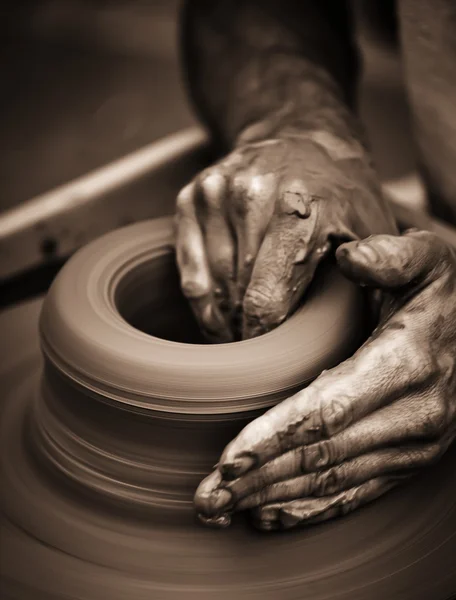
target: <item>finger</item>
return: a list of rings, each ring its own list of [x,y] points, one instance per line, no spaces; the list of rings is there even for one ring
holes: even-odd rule
[[[417,389],[434,381],[437,371],[426,349],[407,328],[384,327],[372,337],[349,359],[332,369],[323,373],[308,387],[277,405],[246,426],[240,433],[225,449],[219,462],[219,468],[225,480],[234,479],[292,449],[330,438],[366,416],[400,398],[407,397],[415,393]]]
[[[194,500],[194,506],[200,520],[206,525],[220,527],[224,527],[229,525],[231,521],[230,513],[227,511],[231,509],[230,502],[232,496],[230,492],[221,487],[222,479],[219,471],[216,470],[203,480],[198,487],[195,493]]]
[[[424,280],[429,282],[438,278],[446,266],[450,248],[433,233],[421,231],[410,231],[402,236],[384,235],[371,236],[365,240],[343,244],[337,249],[336,256],[340,267],[347,276],[358,282],[386,289],[392,289],[412,284],[422,284]]]
[[[393,477],[381,477],[373,479],[353,488],[344,491],[324,498],[311,498],[271,504],[260,507],[252,511],[253,522],[259,529],[267,531],[293,528],[300,525],[312,525],[339,516],[345,515],[366,504],[376,499],[401,483],[404,479]]]
[[[195,208],[195,184],[191,183],[182,190],[177,198],[176,233],[176,256],[181,278],[181,286],[184,294],[190,302],[193,311],[198,322],[208,338],[214,341],[231,341],[232,337],[228,327],[222,315],[216,305],[213,292],[213,285],[202,232],[197,219]]]
[[[198,181],[197,206],[202,214],[199,219],[204,223],[203,231],[210,271],[215,285],[214,294],[217,303],[222,313],[227,313],[228,322],[234,306],[235,294],[235,262],[236,256],[235,243],[232,232],[228,223],[226,211],[227,188],[226,177],[220,172],[210,171],[206,174],[202,174]]]
[[[389,448],[380,450],[357,457],[323,471],[314,472],[270,485],[239,501],[235,506],[235,510],[239,511],[278,501],[288,501],[311,496],[326,497],[359,485],[371,479],[394,473],[412,472],[432,464],[441,456],[445,449],[440,443],[436,443],[421,446],[417,445],[410,445],[397,448]]]
[[[407,398],[372,413],[331,438],[306,446],[301,446],[283,454],[235,480],[223,483],[224,487],[230,490],[233,498],[226,496],[227,505],[240,500],[273,484],[342,463],[348,459],[371,452],[384,447],[391,447],[413,441],[438,439],[443,435],[447,426],[447,417],[444,403],[437,397],[428,397],[424,404],[422,396]]]
[[[296,306],[312,279],[317,266],[330,247],[326,238],[321,237],[318,227],[320,204],[309,195],[300,182],[295,182],[280,190],[275,213],[270,222],[256,260],[243,303],[243,338],[250,338],[269,331],[283,322]]]
[[[255,260],[274,210],[274,201],[277,187],[275,174],[260,175],[248,174],[235,176],[231,185],[229,204],[231,223],[236,233],[237,245],[237,300],[241,303],[250,279]]]

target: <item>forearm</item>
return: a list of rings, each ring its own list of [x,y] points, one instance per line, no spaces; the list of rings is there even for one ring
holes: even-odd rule
[[[241,140],[261,140],[307,130],[328,132],[343,140],[362,137],[353,114],[357,75],[357,58],[343,2],[325,2],[314,0],[220,0],[216,2],[204,0],[187,1],[183,16],[183,56],[191,95],[202,118],[214,133],[230,148]]]

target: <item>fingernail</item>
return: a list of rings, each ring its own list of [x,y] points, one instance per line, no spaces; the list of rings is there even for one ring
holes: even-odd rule
[[[249,453],[245,453],[238,456],[231,462],[226,462],[220,465],[219,468],[223,479],[228,480],[238,479],[237,478],[243,475],[254,467],[257,463],[257,458],[253,454]]]
[[[306,219],[310,216],[311,212],[311,208],[309,198],[308,196],[297,191],[292,190],[288,190],[283,194],[282,203],[287,213],[298,216],[299,218]]]
[[[211,506],[213,510],[214,514],[218,514],[221,509],[229,509],[233,503],[233,496],[230,490],[225,488],[221,488],[214,491],[211,496]]]
[[[347,247],[343,246],[341,246],[337,249],[336,253],[336,257],[339,259],[341,258],[343,259],[347,259],[345,258],[349,257],[350,251]]]
[[[212,515],[216,513],[213,509],[214,501],[214,492],[219,489],[222,479],[219,471],[215,470],[208,476],[200,482],[195,492],[194,499],[194,506],[197,513],[203,513],[207,515]]]
[[[328,466],[330,459],[329,450],[328,452],[327,444],[323,443],[310,444],[304,451],[302,459],[302,467],[305,469],[303,470],[312,472],[325,467]]]
[[[299,249],[296,255],[294,260],[294,264],[300,264],[306,261],[308,255],[308,251],[307,248],[303,248]]]
[[[355,258],[357,261],[362,260],[369,264],[375,264],[379,261],[380,257],[378,253],[371,245],[361,243],[357,245],[356,250]]]
[[[198,514],[199,520],[205,525],[210,527],[219,528],[224,528],[228,527],[231,523],[231,515],[225,514],[215,517],[208,517],[203,514]]]
[[[257,527],[262,530],[265,531],[274,531],[278,529],[279,529],[280,525],[277,521],[272,521],[265,520],[261,521],[257,521]]]
[[[265,506],[258,507],[252,510],[252,514],[256,519],[258,521],[278,522],[278,517],[280,508],[276,506],[267,505]]]
[[[297,526],[301,521],[301,517],[296,514],[290,511],[281,509],[280,514],[280,521],[283,528],[287,529]]]
[[[208,518],[220,516],[221,512],[231,509],[233,504],[233,496],[229,489],[219,488],[212,491],[204,493],[196,493],[195,496],[194,503],[198,513],[203,514]]]

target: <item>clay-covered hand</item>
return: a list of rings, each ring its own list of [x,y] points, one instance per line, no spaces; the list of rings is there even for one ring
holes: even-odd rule
[[[256,336],[273,328],[283,321],[296,306],[312,278],[319,262],[331,249],[331,244],[363,238],[375,233],[397,233],[395,223],[382,196],[367,152],[356,139],[347,141],[321,131],[296,133],[259,142],[243,142],[229,155],[203,172],[180,192],[177,201],[177,258],[183,292],[189,300],[202,330],[211,341],[220,342]]]
[[[379,235],[340,246],[336,254],[340,266],[346,275],[360,283],[383,291],[384,299],[380,323],[366,343],[348,360],[337,367],[321,374],[310,386],[276,406],[249,424],[226,448],[215,471],[200,484],[195,497],[196,509],[204,522],[221,526],[229,524],[232,512],[251,508],[258,527],[267,530],[285,528],[322,521],[349,512],[381,495],[411,475],[439,459],[456,436],[456,252],[430,232],[410,231],[401,236]]]

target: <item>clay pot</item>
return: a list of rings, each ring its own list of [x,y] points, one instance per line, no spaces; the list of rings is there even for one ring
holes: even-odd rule
[[[218,346],[204,345],[180,291],[173,255],[171,220],[162,219],[129,226],[104,236],[79,251],[61,271],[45,300],[40,319],[41,360],[36,327],[39,302],[19,306],[0,316],[1,339],[0,461],[2,472],[0,535],[3,597],[18,600],[126,600],[322,600],[447,599],[455,589],[454,556],[456,549],[456,487],[453,450],[431,471],[345,518],[314,527],[276,535],[258,533],[239,517],[227,531],[214,531],[199,525],[192,508],[192,495],[201,478],[208,473],[223,447],[247,421],[316,377],[322,370],[345,359],[364,338],[362,293],[329,264],[320,272],[301,308],[276,330],[253,340]]]
[[[40,322],[41,345],[46,360],[40,395],[34,411],[34,439],[37,455],[65,480],[71,479],[80,489],[134,510],[166,511],[175,508],[191,509],[192,495],[201,478],[211,470],[224,446],[252,417],[305,386],[323,370],[339,363],[357,348],[366,332],[362,322],[363,300],[359,289],[342,277],[334,264],[326,265],[300,309],[280,328],[253,340],[220,345],[205,344],[181,291],[174,257],[172,219],[164,218],[139,223],[109,233],[80,250],[63,268],[45,300]]]

